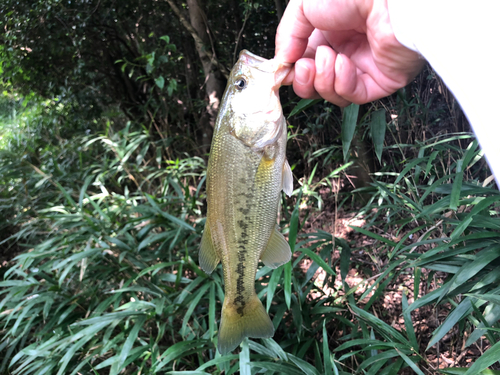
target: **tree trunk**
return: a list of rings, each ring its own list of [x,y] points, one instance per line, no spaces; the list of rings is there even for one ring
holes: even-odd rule
[[[196,48],[200,59],[202,63],[203,70],[205,75],[205,83],[204,83],[208,104],[206,108],[206,114],[201,118],[200,125],[202,132],[201,148],[203,152],[208,151],[212,136],[218,110],[226,82],[224,77],[218,68],[217,61],[213,58],[213,54],[208,55],[207,50],[210,51],[211,42],[205,14],[196,0],[187,0],[191,25],[194,29],[202,41],[203,45],[196,43]]]

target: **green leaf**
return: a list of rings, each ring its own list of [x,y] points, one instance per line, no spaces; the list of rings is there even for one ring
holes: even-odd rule
[[[402,306],[404,322],[407,334],[411,345],[414,352],[418,353],[419,347],[414,328],[414,325],[411,316],[411,314],[408,309],[408,301],[406,295],[403,290],[402,295]]]
[[[483,374],[482,370],[483,371],[496,362],[499,361],[500,355],[500,340],[490,348],[481,356],[475,361],[465,374],[466,375],[472,375]]]
[[[293,367],[285,363],[263,362],[257,362],[255,361],[250,363],[252,367],[254,367],[268,370],[269,371],[276,372],[280,374],[295,375],[302,375],[305,373],[304,372]]]
[[[169,347],[157,360],[157,364],[151,368],[151,373],[157,373],[162,368],[172,361],[183,356],[183,354],[187,353],[193,349],[198,349],[198,351],[204,350],[208,340],[202,340],[198,339],[196,340],[186,341],[182,341],[175,344]]]
[[[394,182],[394,185],[397,185],[404,177],[410,170],[419,164],[426,160],[426,158],[418,158],[413,160],[412,160],[407,163],[406,164],[404,168],[398,175],[398,176]]]
[[[328,344],[329,340],[328,339],[328,334],[326,328],[326,320],[323,320],[323,330],[322,334],[323,346],[323,355],[324,369],[324,373],[327,375],[333,374],[333,368],[332,363],[330,359],[330,352]]]
[[[94,337],[94,334],[102,329],[110,323],[106,321],[105,322],[101,322],[86,328],[80,331],[76,334],[69,337],[68,344],[76,341],[76,343],[69,348],[65,353],[64,357],[58,362],[60,363],[59,368],[57,375],[63,375],[68,364],[75,354],[78,349],[79,349]]]
[[[371,116],[372,116],[371,120],[370,125],[371,134],[374,145],[376,156],[381,164],[381,157],[383,149],[385,138],[385,133],[387,124],[386,123],[386,113],[385,109],[381,109],[374,112]]]
[[[189,306],[183,319],[182,327],[180,331],[181,335],[186,335],[187,327],[187,326],[195,308],[198,307],[199,302],[201,298],[205,296],[205,293],[210,286],[210,284],[205,284],[196,292],[194,298],[190,301]]]
[[[215,330],[216,330],[215,326],[216,322],[215,311],[216,302],[215,293],[215,283],[211,283],[210,285],[209,300],[209,330],[210,338],[211,340],[214,336]]]
[[[460,196],[462,191],[463,173],[462,168],[463,160],[459,160],[458,159],[456,168],[457,172],[455,175],[452,189],[450,197],[450,206],[449,206],[451,210],[457,210],[459,203]]]
[[[248,343],[248,337],[244,338],[241,344],[241,349],[239,357],[240,369],[240,375],[251,375],[250,357],[250,353]]]
[[[341,246],[340,263],[340,267],[342,284],[345,285],[345,280],[348,274],[350,264],[351,256],[351,249],[347,242],[343,239],[335,239],[335,243],[339,242]]]
[[[384,335],[388,340],[393,341],[395,340],[402,344],[400,347],[402,348],[408,345],[408,340],[397,330],[373,315],[364,310],[357,307],[358,306],[351,305],[351,308],[355,314],[359,316],[366,321],[380,333]]]
[[[449,314],[443,323],[435,330],[429,343],[426,349],[427,350],[435,344],[442,338],[462,319],[468,314],[472,311],[471,300],[470,298],[466,298]]]
[[[273,352],[273,357],[279,358],[284,361],[288,361],[288,356],[287,354],[277,342],[271,338],[269,339],[263,339],[263,341],[266,347]]]
[[[291,297],[292,291],[291,293],[292,285],[292,264],[291,262],[287,262],[283,267],[284,279],[283,278],[285,301],[288,308],[289,309],[290,309],[291,301]]]
[[[413,370],[416,374],[421,375],[425,375],[409,357],[396,348],[396,350],[398,353],[403,359]]]
[[[297,197],[297,201],[291,216],[289,230],[289,244],[292,254],[294,253],[296,245],[296,240],[298,232],[299,226],[299,208],[302,196],[302,188],[301,188]],[[283,271],[284,273],[284,287],[285,301],[288,308],[290,310],[291,298],[291,282],[292,266],[290,261],[284,265]]]
[[[281,276],[283,272],[284,266],[280,266],[272,272],[268,285],[267,290],[267,298],[266,309],[268,313],[270,308],[271,307],[274,296],[278,283],[281,279]]]
[[[156,86],[161,90],[163,90],[164,86],[165,80],[163,76],[161,76],[157,78],[156,77],[155,82]]]
[[[334,276],[336,275],[336,273],[320,256],[309,249],[307,248],[302,248],[298,250],[298,251],[308,256],[322,268],[328,273]]]
[[[466,373],[469,369],[470,368],[447,368],[445,369],[440,369],[440,372],[444,374],[453,375],[462,375]],[[500,375],[500,371],[492,370],[485,369],[485,370],[479,372],[478,375]]]
[[[115,375],[119,373],[123,368],[125,362],[141,329],[146,321],[147,317],[145,316],[140,316],[136,321],[132,329],[128,335],[126,340],[120,352],[120,354],[117,360],[116,366],[113,366],[116,368],[116,372],[111,374]]]
[[[344,161],[348,161],[350,145],[352,141],[354,135],[357,122],[358,115],[359,109],[359,105],[356,104],[352,104],[344,109],[342,121],[341,131],[342,145],[343,151]]]
[[[309,375],[319,375],[319,373],[312,365],[301,359],[291,354],[288,354],[288,356],[289,360],[295,364],[296,366],[302,370],[304,374]]]
[[[324,100],[320,99],[301,99],[299,102],[293,109],[288,117],[289,118],[306,109]]]
[[[151,195],[147,194],[146,193],[146,197],[149,203],[150,203],[157,213],[176,224],[187,229],[191,231],[195,231],[195,229],[184,221],[174,216],[169,214],[166,212],[161,210],[154,200],[154,199]]]

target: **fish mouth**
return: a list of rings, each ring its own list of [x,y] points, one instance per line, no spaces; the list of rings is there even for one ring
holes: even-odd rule
[[[262,71],[267,72],[273,72],[273,70],[269,70],[267,64],[264,63],[268,61],[270,61],[269,60],[262,57],[254,54],[250,52],[247,50],[242,50],[239,55],[239,60],[241,60],[244,64]],[[262,69],[262,68],[263,63],[264,65],[264,69]]]
[[[275,59],[266,59],[252,53],[247,50],[242,50],[239,55],[239,59],[243,64],[260,71],[266,73],[274,73],[274,84],[272,88],[274,90],[279,89],[283,80],[288,74],[292,68],[292,64],[282,62]]]

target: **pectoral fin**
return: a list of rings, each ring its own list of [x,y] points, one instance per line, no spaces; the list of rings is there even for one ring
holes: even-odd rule
[[[272,233],[267,246],[261,255],[261,259],[264,264],[269,267],[274,269],[288,262],[291,258],[291,251],[290,247],[288,243],[280,232],[276,226]]]
[[[216,267],[220,260],[220,258],[215,249],[212,238],[208,221],[207,220],[202,238],[201,243],[199,255],[199,264],[203,271],[209,274],[211,274]]]
[[[291,169],[287,159],[285,159],[285,161],[283,165],[282,178],[282,190],[284,191],[286,195],[290,197],[292,195],[293,191],[293,177]]]

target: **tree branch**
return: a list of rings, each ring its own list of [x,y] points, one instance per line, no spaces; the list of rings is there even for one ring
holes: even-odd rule
[[[229,77],[229,73],[228,69],[219,62],[214,55],[209,49],[204,47],[203,41],[196,31],[189,22],[184,16],[173,0],[166,0],[175,14],[176,14],[179,19],[181,23],[191,35],[195,42],[197,49],[202,50],[207,56],[218,68],[227,80]]]

